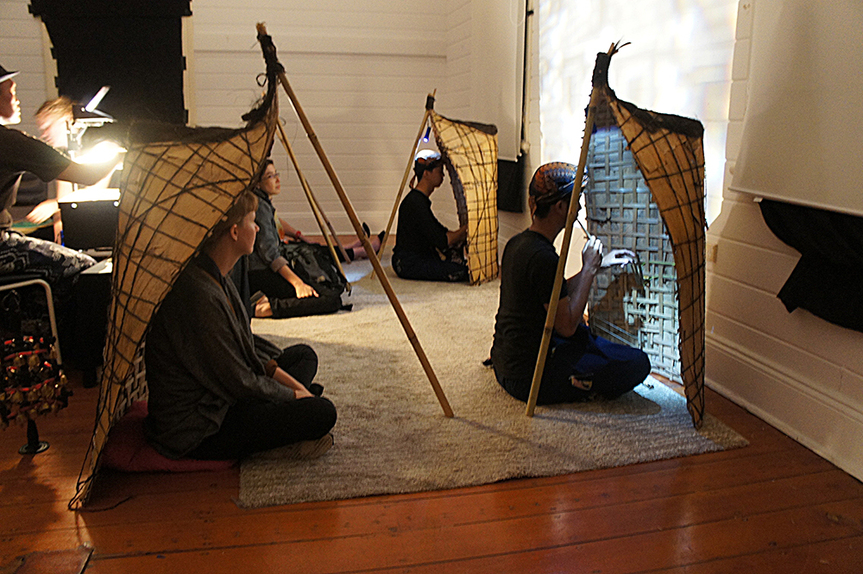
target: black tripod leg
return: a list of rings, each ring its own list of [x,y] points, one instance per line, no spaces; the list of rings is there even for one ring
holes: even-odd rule
[[[39,440],[38,430],[34,420],[30,419],[29,418],[27,428],[27,436],[28,442],[19,449],[19,454],[26,455],[32,455],[40,453],[48,449],[49,447],[49,443]]]

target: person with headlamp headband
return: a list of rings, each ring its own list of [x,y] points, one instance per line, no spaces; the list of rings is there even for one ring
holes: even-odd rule
[[[567,163],[557,162],[543,165],[535,173],[529,185],[529,200],[532,222],[528,229],[510,239],[502,254],[499,308],[496,317],[491,359],[498,383],[512,396],[524,402],[528,399],[544,329],[548,304],[555,279],[559,257],[552,242],[566,225],[571,195],[575,191],[577,167]],[[612,250],[606,254],[598,238],[590,237],[582,250],[582,269],[564,282],[555,314],[554,328],[542,377],[537,405],[586,401],[600,397],[612,400],[631,390],[645,379],[650,371],[649,359],[643,351],[595,336],[583,320],[589,293],[595,277],[601,268],[628,264],[636,256],[628,250]]]
[[[396,237],[392,260],[393,268],[398,276],[405,279],[452,282],[462,282],[468,280],[468,268],[464,260],[464,245],[467,235],[466,224],[451,232],[439,222],[432,212],[430,195],[443,183],[443,160],[438,152],[431,150],[423,150],[416,154],[414,163],[415,183],[400,205]]]

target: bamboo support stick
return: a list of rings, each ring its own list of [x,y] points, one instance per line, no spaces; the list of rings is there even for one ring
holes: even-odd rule
[[[413,145],[411,152],[399,189],[389,220],[386,227],[384,236],[381,242],[380,253],[383,253],[384,248],[389,237],[396,214],[398,210],[405,186],[407,182],[414,160],[418,144],[428,121],[433,107],[434,98],[436,91],[435,89],[427,98],[426,109],[418,132]]]
[[[333,227],[321,208],[301,170],[299,164],[288,139],[281,124],[277,122],[278,131],[280,139],[293,164],[312,211],[337,267],[344,278],[346,276],[337,255],[333,241],[334,240],[343,254],[345,262],[350,260],[342,244],[340,243]],[[349,281],[346,287],[350,294],[351,288]],[[329,229],[329,234],[327,231],[327,226]],[[332,235],[332,239],[330,238],[330,232]]]
[[[577,193],[583,179],[601,86],[594,83],[591,93],[585,125],[585,129],[575,181],[576,188],[572,193],[564,232],[564,236],[554,282],[551,294],[542,338],[526,408],[526,415],[531,418],[534,413],[551,338],[560,293],[563,282],[564,271],[571,241],[573,228],[576,218],[580,193]],[[613,52],[615,47],[613,44],[608,53],[610,56]]]
[[[279,72],[278,77],[281,84],[288,96],[311,142],[341,201],[358,237],[361,241],[378,278],[387,295],[390,302],[431,384],[446,417],[454,417],[453,412],[418,339],[410,324],[406,315],[397,298],[395,293],[371,244],[334,169],[328,159],[284,72]],[[263,24],[258,24],[258,31],[266,35],[266,30]]]
[[[351,261],[337,234],[329,219],[320,204],[317,200],[308,182],[302,173],[297,159],[281,125],[278,123],[278,129],[280,133],[280,138],[296,170],[303,189],[311,206],[318,220],[319,227],[324,237],[328,237],[327,231],[324,228],[324,224],[329,231],[329,235],[341,253],[346,263]],[[327,240],[328,245],[332,242]]]

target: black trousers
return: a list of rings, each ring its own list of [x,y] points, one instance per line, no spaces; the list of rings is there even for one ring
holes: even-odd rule
[[[297,298],[295,288],[280,275],[268,269],[248,271],[249,286],[251,295],[260,290],[266,295],[270,303],[274,318],[284,318],[335,313],[342,307],[341,294],[316,285],[311,285],[318,293],[318,297]]]
[[[462,262],[431,257],[424,257],[411,253],[395,253],[392,258],[392,266],[398,276],[403,279],[446,282],[466,282],[469,277],[469,268]]]
[[[334,426],[337,418],[335,406],[328,399],[321,397],[309,397],[282,403],[275,403],[256,398],[240,400],[234,406],[230,407],[218,432],[205,439],[198,447],[188,454],[189,458],[209,460],[225,460],[240,459],[247,455],[302,441],[319,439],[328,433]],[[308,388],[317,372],[317,355],[309,345],[295,345],[284,350],[276,360],[280,367]]]

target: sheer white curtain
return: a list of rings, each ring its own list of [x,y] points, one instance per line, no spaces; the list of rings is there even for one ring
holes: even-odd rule
[[[585,109],[589,99],[592,72],[597,52],[605,52],[614,41],[632,42],[612,59],[609,82],[619,97],[646,109],[696,118],[705,125],[706,186],[708,222],[717,217],[720,208],[725,160],[725,147],[731,80],[731,68],[736,22],[737,0],[591,0],[539,0],[540,115],[542,134],[542,161],[567,161],[577,164],[584,129]]]

